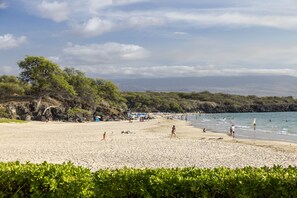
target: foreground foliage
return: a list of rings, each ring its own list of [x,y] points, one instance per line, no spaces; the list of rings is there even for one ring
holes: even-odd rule
[[[92,174],[89,169],[84,168],[80,167],[76,167],[70,163],[58,165],[49,164],[45,162],[41,164],[32,164],[28,163],[24,164],[20,164],[18,161],[14,163],[0,163],[0,197],[90,197],[93,193],[93,189]]]
[[[285,168],[278,166],[270,168],[266,167],[258,168],[248,167],[235,169],[231,169],[222,167],[213,169],[185,168],[179,168],[171,169],[167,168],[153,169],[136,169],[100,170],[92,173],[88,168],[76,167],[71,163],[66,163],[59,165],[49,164],[45,162],[41,164],[22,164],[17,162],[13,163],[0,163],[0,197],[102,197],[297,197],[297,167],[291,167]]]

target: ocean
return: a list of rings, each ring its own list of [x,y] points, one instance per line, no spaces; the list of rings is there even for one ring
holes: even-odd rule
[[[232,124],[236,125],[235,126],[235,134],[236,138],[241,138],[263,140],[272,140],[290,142],[297,143],[297,112],[267,112],[263,113],[230,113],[208,114],[187,114],[187,120],[191,122],[195,127],[204,128],[207,130],[219,133],[228,133]],[[255,131],[253,125],[255,119],[256,125]]]

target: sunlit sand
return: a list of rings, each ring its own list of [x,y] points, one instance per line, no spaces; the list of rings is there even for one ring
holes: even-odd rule
[[[9,123],[0,125],[0,161],[6,162],[11,161],[15,161],[39,163],[46,161],[52,163],[61,163],[71,161],[76,165],[87,167],[94,171],[103,168],[113,168],[132,167],[137,168],[178,167],[208,167],[210,168],[222,166],[233,168],[248,166],[253,166],[257,167],[264,166],[283,165],[281,166],[297,165],[297,145],[292,143],[251,140],[246,140],[234,139],[226,134],[206,132],[205,134],[201,129],[192,127],[189,122],[177,120],[170,120],[162,117],[144,122],[134,121],[130,124],[128,121],[112,122],[67,123],[59,122],[31,122],[23,124],[17,124]],[[173,123],[176,127],[177,138],[170,138]],[[102,135],[106,131],[106,138],[102,141]],[[129,131],[129,133],[120,133],[123,131]]]

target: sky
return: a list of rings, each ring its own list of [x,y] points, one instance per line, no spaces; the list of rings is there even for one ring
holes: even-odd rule
[[[20,71],[17,63],[27,56],[43,56],[57,64],[62,68],[71,67],[84,72],[89,77],[113,79],[124,78],[194,77],[199,76],[230,76],[253,75],[284,75],[297,76],[297,0],[291,0],[159,0],[0,0],[0,75],[18,75]]]

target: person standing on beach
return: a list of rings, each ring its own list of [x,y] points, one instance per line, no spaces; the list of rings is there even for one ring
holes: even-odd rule
[[[176,137],[176,129],[175,125],[173,125],[171,133],[171,139],[173,136]]]
[[[254,132],[256,129],[256,118],[254,118],[253,124]]]
[[[230,129],[231,134],[234,139],[235,135],[235,125],[232,124],[231,128]]]
[[[102,137],[101,142],[102,140],[106,141],[106,132],[104,132]]]

